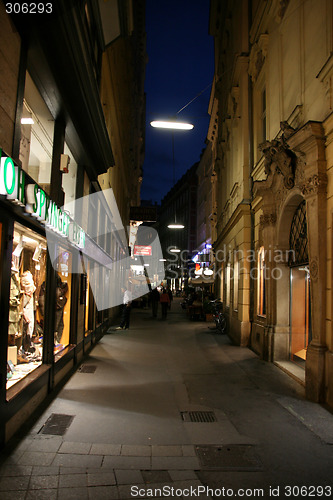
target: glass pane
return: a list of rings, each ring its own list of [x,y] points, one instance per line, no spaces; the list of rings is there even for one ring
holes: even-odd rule
[[[306,268],[291,268],[291,339],[290,352],[291,360],[303,366],[306,358],[306,352],[308,344],[311,340],[311,318],[310,297],[309,274]]]
[[[65,209],[67,212],[69,206],[74,211],[74,204],[70,203],[75,201],[76,186],[77,172],[77,164],[72,153],[66,143],[64,149],[64,153],[68,158],[69,162],[68,167],[68,172],[62,172],[62,187],[64,191],[65,196],[64,197],[64,204],[70,204]],[[70,212],[69,212],[71,217],[74,218],[75,214]]]
[[[51,168],[53,144],[54,124],[53,118],[41,96],[38,91],[29,74],[27,72],[26,79],[22,119],[21,122],[21,136],[19,157],[22,163],[23,170],[29,174],[33,179],[37,183],[49,194],[51,177]]]
[[[56,354],[60,352],[69,345],[70,333],[70,317],[71,295],[71,289],[72,255],[68,250],[59,246],[58,249],[59,255],[56,266],[57,273],[56,294],[56,308],[55,315],[54,338],[54,353]]]
[[[43,334],[45,281],[46,273],[46,254],[47,250],[46,239],[34,232],[15,222],[12,260],[9,313],[8,341],[7,376],[7,389],[13,385],[42,364]]]

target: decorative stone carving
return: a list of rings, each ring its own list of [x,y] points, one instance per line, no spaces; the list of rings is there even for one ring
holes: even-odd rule
[[[291,126],[289,124],[287,121],[284,121],[280,122],[280,127],[283,132],[283,136],[282,134],[283,139],[287,139],[292,135],[295,133],[295,129]]]
[[[253,83],[255,83],[260,73],[265,61],[267,55],[269,34],[261,34],[257,42],[253,46],[251,50],[249,64],[249,73],[252,79]]]
[[[323,173],[319,173],[312,176],[305,181],[301,188],[301,191],[304,197],[315,195],[316,195],[320,192],[324,193],[325,191],[326,193],[327,179],[327,175]]]
[[[295,183],[295,172],[296,156],[287,146],[287,144],[283,138],[280,140],[267,141],[259,146],[260,150],[263,152],[265,159],[264,166],[265,164],[265,172],[267,176],[271,175],[275,171],[279,173],[283,176],[284,184],[287,189],[293,188]]]
[[[263,229],[268,226],[276,224],[277,218],[276,214],[272,213],[270,214],[264,214],[260,216],[260,225],[262,228]]]
[[[316,257],[312,257],[314,258],[311,258],[309,269],[310,269],[310,276],[312,281],[317,281],[318,277],[318,258]]]
[[[289,1],[291,0],[280,0],[279,3],[278,10],[276,16],[276,20],[280,23],[282,20],[284,16],[286,10],[289,4]]]

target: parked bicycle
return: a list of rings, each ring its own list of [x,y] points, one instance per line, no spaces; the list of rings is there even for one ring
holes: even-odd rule
[[[211,301],[213,308],[213,317],[215,324],[216,329],[220,334],[224,334],[227,332],[227,328],[228,324],[226,314],[224,313],[223,312],[222,308],[223,306],[221,302],[216,299],[217,300]]]

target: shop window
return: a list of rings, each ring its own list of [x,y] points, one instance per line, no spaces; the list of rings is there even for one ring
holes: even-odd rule
[[[88,262],[87,267],[86,283],[85,292],[85,337],[93,330],[94,326],[94,300],[92,291],[91,286],[91,279],[94,279],[94,276],[91,276],[91,264],[92,263]]]
[[[265,254],[264,247],[261,247],[258,254],[258,291],[257,298],[258,302],[257,313],[260,316],[265,316],[266,314],[265,288]]]
[[[45,103],[28,73],[27,72],[25,86],[23,108],[21,123],[21,136],[19,157],[24,171],[50,195],[51,167],[53,146],[54,124],[54,120]]]
[[[234,255],[233,282],[234,287],[233,290],[233,307],[235,311],[238,310],[238,301],[239,281],[239,262],[237,252],[235,252]]]
[[[85,337],[89,332],[89,299],[90,293],[89,275],[86,276],[85,293]]]
[[[72,255],[69,250],[58,246],[58,257],[56,265],[57,276],[56,279],[56,307],[55,314],[54,337],[54,353],[57,359],[59,358],[59,354],[69,345],[70,333],[70,317],[71,297]]]
[[[14,229],[13,251],[12,256],[9,312],[8,335],[7,380],[7,389],[41,365],[42,361],[44,316],[44,302],[46,267],[46,257],[47,247],[45,238],[15,222]]]
[[[69,213],[72,218],[76,217],[75,216],[74,211],[74,202],[76,198],[76,191],[77,169],[78,167],[73,155],[65,142],[64,153],[64,157],[68,162],[68,166],[66,170],[62,174],[62,186],[64,193],[64,205],[67,205],[66,209]]]
[[[290,359],[294,362],[304,367],[307,353],[307,348],[312,339],[311,318],[311,311],[310,280],[308,248],[306,212],[306,206],[305,201],[302,201],[297,208],[292,221],[289,240],[290,244],[289,260],[290,272],[290,327],[291,331],[290,342]]]

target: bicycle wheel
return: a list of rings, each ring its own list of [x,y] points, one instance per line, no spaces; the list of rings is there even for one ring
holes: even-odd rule
[[[218,331],[218,333],[222,334],[226,333],[227,329],[227,321],[226,317],[222,314],[219,314],[219,315],[216,320],[216,327]]]

